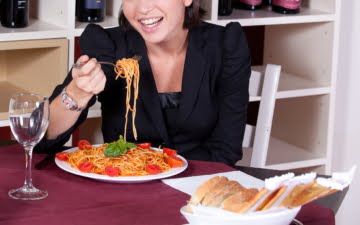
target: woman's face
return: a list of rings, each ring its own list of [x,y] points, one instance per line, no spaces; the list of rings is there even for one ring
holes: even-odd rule
[[[183,30],[183,26],[185,10],[185,6],[186,7],[192,4],[192,0],[123,0],[123,12],[125,16],[129,22],[142,36],[145,40],[147,42],[155,44],[170,40]]]

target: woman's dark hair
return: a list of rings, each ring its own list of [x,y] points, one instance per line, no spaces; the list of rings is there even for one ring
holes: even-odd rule
[[[183,27],[189,29],[201,23],[201,18],[205,15],[206,11],[200,7],[200,0],[193,0],[192,4],[189,6],[185,8],[185,17],[183,25]],[[125,16],[122,9],[120,9],[119,17],[118,22],[119,20],[119,25],[126,30],[130,29],[132,28]]]

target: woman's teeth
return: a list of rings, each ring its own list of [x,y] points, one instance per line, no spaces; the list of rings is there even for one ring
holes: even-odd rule
[[[141,24],[148,27],[152,27],[156,25],[156,24],[162,20],[162,17],[159,17],[157,18],[144,19],[140,20],[140,22]]]

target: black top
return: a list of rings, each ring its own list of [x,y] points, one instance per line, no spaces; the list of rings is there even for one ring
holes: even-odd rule
[[[160,103],[161,106],[163,110],[163,114],[165,123],[169,136],[170,139],[172,139],[176,136],[178,124],[177,123],[180,116],[180,112],[179,108],[181,95],[181,92],[170,92],[166,93],[159,93]]]
[[[178,108],[180,104],[181,92],[166,92],[164,93],[159,93],[160,103],[161,107],[164,109],[169,109]]]
[[[250,56],[245,36],[239,23],[230,23],[225,27],[203,23],[189,31],[188,44],[185,61],[180,100],[175,124],[169,125],[166,121],[156,87],[148,57],[145,42],[139,33],[134,30],[124,31],[119,27],[106,29],[94,24],[88,25],[80,39],[81,52],[95,58],[100,61],[114,62],[118,59],[140,55],[142,58],[140,62],[140,72],[139,97],[137,104],[136,125],[138,133],[138,142],[151,142],[155,145],[159,144],[177,149],[180,154],[189,159],[208,160],[233,164],[242,157],[242,143],[246,120],[247,108],[249,96],[248,87],[251,70],[250,65]],[[118,139],[119,135],[124,133],[125,97],[125,83],[123,79],[114,80],[115,75],[113,69],[109,66],[102,66],[107,78],[105,90],[97,96],[102,108],[102,131],[105,142],[110,142]],[[75,125],[55,140],[44,140],[37,146],[36,151],[55,151],[68,140],[73,130],[86,119],[88,107],[81,114]],[[49,100],[53,100],[72,79],[70,72],[64,82],[55,89]],[[131,123],[128,123],[128,140],[134,141],[131,130]],[[176,126],[173,131],[169,135],[169,126]],[[95,97],[88,103],[89,107],[95,103]]]

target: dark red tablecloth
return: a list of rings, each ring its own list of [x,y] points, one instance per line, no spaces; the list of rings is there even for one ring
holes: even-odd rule
[[[48,198],[37,201],[29,201],[13,200],[8,197],[8,190],[22,185],[24,177],[24,152],[20,146],[0,147],[0,225],[61,225],[65,224],[72,225],[118,225],[122,224],[143,225],[179,225],[187,223],[178,210],[188,201],[189,196],[170,187],[158,181],[134,184],[118,184],[101,182],[76,176],[61,170],[53,163],[42,170],[33,170],[33,181],[34,185],[49,192]],[[303,207],[297,218],[307,225],[330,225],[335,224],[333,211],[314,204],[310,204]],[[209,174],[219,172],[232,171],[233,169],[223,164],[195,161],[190,161],[188,169],[179,176],[187,176]],[[42,159],[43,155],[34,155],[34,164]]]

